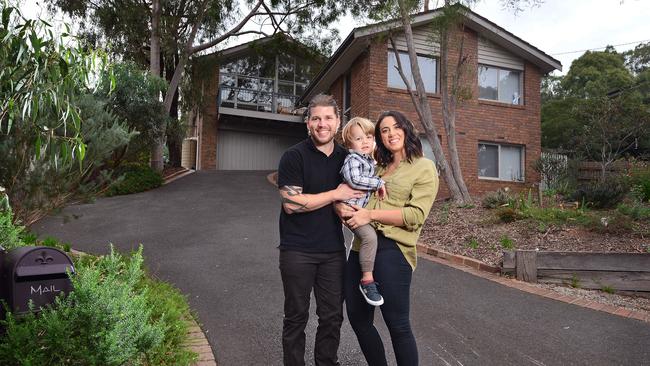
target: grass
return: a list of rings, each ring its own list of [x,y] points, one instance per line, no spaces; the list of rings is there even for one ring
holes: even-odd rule
[[[581,287],[580,282],[580,280],[576,274],[573,274],[571,280],[569,284],[570,287],[575,288],[579,288]]]
[[[606,286],[603,286],[601,290],[604,292],[611,294],[612,294],[616,291],[613,288],[613,287],[605,285]]]
[[[472,249],[478,249],[479,247],[479,243],[476,238],[471,238],[469,242],[468,241],[467,246],[471,248]]]
[[[501,237],[500,242],[501,246],[505,249],[511,250],[515,248],[515,245],[513,240],[506,235],[505,234]]]

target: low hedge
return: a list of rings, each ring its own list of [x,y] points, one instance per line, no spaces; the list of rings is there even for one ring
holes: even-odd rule
[[[123,195],[141,192],[156,188],[162,185],[163,181],[162,175],[146,165],[138,164],[128,164],[117,169],[118,180],[111,185],[106,194],[109,196],[119,195]]]

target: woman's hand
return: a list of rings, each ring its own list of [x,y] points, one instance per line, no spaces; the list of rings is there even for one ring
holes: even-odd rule
[[[388,193],[385,184],[382,184],[380,188],[376,191],[377,196],[380,201],[385,199],[388,198]]]
[[[355,229],[359,227],[371,223],[371,214],[370,210],[354,205],[350,205],[355,211],[347,211],[343,213],[342,218],[346,221],[344,221],[347,226],[352,229]]]

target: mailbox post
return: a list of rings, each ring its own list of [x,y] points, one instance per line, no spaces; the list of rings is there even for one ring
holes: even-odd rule
[[[29,302],[32,301],[37,311],[47,304],[52,304],[57,296],[62,293],[69,293],[72,289],[72,284],[68,274],[74,274],[74,267],[71,259],[62,251],[55,248],[39,246],[31,246],[27,247],[20,247],[10,251],[2,253],[0,267],[0,297],[6,301],[9,310],[15,314],[25,313],[29,311]]]

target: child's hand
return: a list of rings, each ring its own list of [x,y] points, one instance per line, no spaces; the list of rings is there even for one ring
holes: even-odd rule
[[[379,200],[383,200],[388,197],[388,193],[384,183],[382,184],[380,188],[377,191],[377,196]]]

